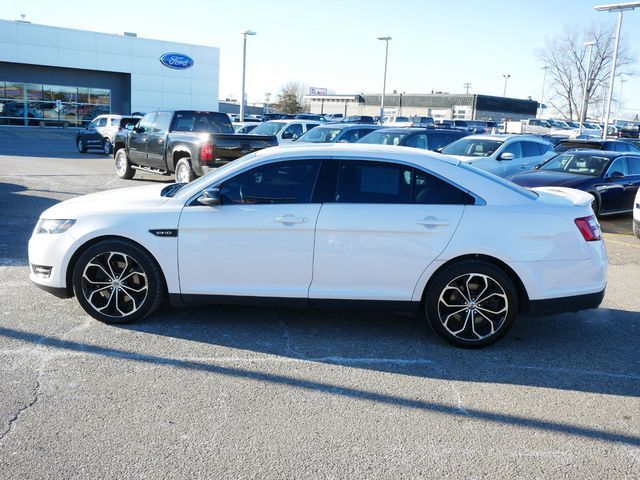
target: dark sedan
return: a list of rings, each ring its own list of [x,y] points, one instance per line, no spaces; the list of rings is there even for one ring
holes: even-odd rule
[[[588,192],[594,196],[593,210],[598,215],[628,212],[632,211],[636,193],[640,186],[640,154],[591,150],[574,150],[555,156],[534,170],[514,175],[508,178],[513,182],[523,187],[538,187],[549,186],[574,188]]]
[[[427,150],[436,151],[459,139],[469,134],[460,130],[431,129],[427,128],[404,128],[384,128],[371,133],[357,143],[360,143],[406,146]]]

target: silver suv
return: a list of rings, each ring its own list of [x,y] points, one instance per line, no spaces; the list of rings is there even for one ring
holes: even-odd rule
[[[110,155],[112,151],[114,139],[117,132],[124,129],[132,129],[140,120],[141,116],[128,116],[109,114],[107,115],[100,115],[93,120],[86,128],[80,130],[76,136],[76,145],[79,152],[84,153],[91,148],[102,150],[106,155]]]

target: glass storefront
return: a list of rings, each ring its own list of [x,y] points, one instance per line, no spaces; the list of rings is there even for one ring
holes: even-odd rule
[[[0,125],[38,125],[42,122],[48,126],[84,126],[97,116],[111,112],[111,91],[107,89],[36,84],[0,81]]]

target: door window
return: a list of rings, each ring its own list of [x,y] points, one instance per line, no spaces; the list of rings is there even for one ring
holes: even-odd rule
[[[144,132],[148,133],[151,131],[155,118],[156,114],[155,112],[151,112],[144,115],[139,124],[139,128],[142,128]]]
[[[302,124],[296,123],[290,125],[283,131],[282,136],[283,139],[294,139],[299,138],[302,134]]]
[[[502,152],[500,153],[510,153],[514,154],[514,159],[517,159],[522,157],[523,156],[522,147],[522,142],[518,141],[515,141],[506,146]]]
[[[626,160],[623,156],[615,159],[609,168],[607,175],[611,176],[613,172],[617,172],[621,173],[626,176],[628,173]]]
[[[411,203],[411,189],[413,174],[413,169],[406,166],[380,162],[367,162],[349,161],[340,163],[338,169],[337,185],[335,197],[335,201],[339,203],[378,203],[407,204]]]
[[[409,138],[406,142],[406,146],[423,149],[426,150],[428,146],[427,139],[427,134],[418,134]]]
[[[309,203],[315,184],[321,161],[317,159],[310,160],[296,160],[266,164],[241,173],[226,181],[220,186],[221,204],[240,204],[249,205],[264,204]]]
[[[171,124],[172,114],[169,112],[158,112],[153,130],[154,133],[158,133],[167,132],[169,128],[170,122]]]
[[[525,142],[522,142],[523,146],[524,153],[523,157],[533,157],[542,155],[543,153],[541,150],[541,145],[537,143],[533,142],[527,142],[529,141]]]
[[[107,118],[103,118],[105,117],[98,119],[96,126],[97,127],[105,127],[107,124]]]
[[[630,175],[640,175],[640,157],[627,157],[627,162],[628,170]]]

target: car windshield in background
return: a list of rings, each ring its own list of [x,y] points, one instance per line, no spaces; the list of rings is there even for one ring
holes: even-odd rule
[[[363,137],[360,141],[356,143],[374,144],[391,145],[399,145],[403,138],[407,136],[409,133],[391,132],[385,132],[375,131]]]
[[[264,123],[263,123],[250,132],[250,134],[255,135],[266,135],[273,136],[278,134],[286,125],[286,123],[282,122],[269,121]]]
[[[316,127],[311,130],[300,137],[296,142],[323,143],[330,143],[335,142],[342,129],[338,128],[334,128]]]
[[[201,112],[186,111],[182,112],[176,112],[174,118],[173,131],[204,133],[226,133],[233,134],[234,130],[228,119],[228,115],[215,112]]]
[[[566,129],[566,126],[563,124],[555,120],[549,119],[547,121],[550,126],[554,128],[557,128]]]
[[[564,152],[569,150],[578,149],[595,149],[599,150],[602,148],[602,144],[599,142],[581,142],[563,141],[556,146],[555,149],[556,152]]]
[[[474,157],[486,157],[491,155],[502,145],[503,141],[488,139],[467,139],[463,138],[454,142],[443,149],[441,153],[448,155],[454,155]]]
[[[586,154],[573,153],[570,153],[557,156],[540,166],[540,170],[562,172],[596,177],[600,177],[610,162],[609,158],[602,156]]]

